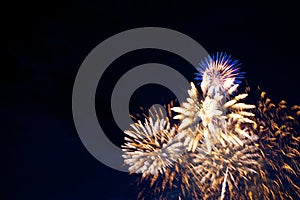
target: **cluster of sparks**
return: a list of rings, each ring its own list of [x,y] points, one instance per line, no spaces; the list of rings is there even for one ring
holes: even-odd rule
[[[139,121],[131,126],[131,130],[125,131],[125,143],[122,147],[124,163],[129,166],[130,173],[141,173],[143,181],[149,182],[149,189],[155,194],[149,199],[208,199],[212,200],[235,199],[295,199],[300,198],[299,178],[300,174],[300,155],[299,148],[300,136],[297,118],[300,114],[300,106],[295,106],[288,108],[286,102],[282,101],[277,105],[273,104],[263,91],[260,100],[254,105],[242,103],[249,94],[245,93],[234,95],[243,77],[237,61],[225,54],[220,53],[206,59],[200,63],[196,79],[200,84],[201,96],[193,82],[188,92],[189,98],[179,107],[173,107],[169,109],[178,114],[174,116],[163,117],[161,110],[146,118],[144,122]],[[144,189],[138,194],[138,199],[147,199]],[[179,123],[170,123],[177,119]]]

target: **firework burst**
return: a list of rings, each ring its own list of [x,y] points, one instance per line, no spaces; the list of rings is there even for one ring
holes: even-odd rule
[[[256,119],[258,124],[257,133],[259,137],[259,142],[261,154],[263,159],[264,169],[262,179],[262,186],[259,198],[262,199],[291,199],[300,198],[300,186],[299,182],[300,170],[300,154],[299,150],[300,148],[299,141],[300,143],[299,125],[297,119],[300,115],[300,106],[295,105],[291,108],[288,108],[287,103],[283,100],[276,105],[272,103],[270,99],[266,97],[266,93],[262,91],[261,97],[258,103],[258,107],[256,111]]]
[[[235,146],[230,148],[231,147],[220,147],[216,150],[214,150],[211,154],[207,154],[203,148],[199,147],[193,155],[194,157],[194,169],[196,173],[199,178],[198,183],[199,191],[202,191],[203,199],[218,199],[223,195],[220,195],[222,192],[225,193],[227,188],[229,195],[230,199],[246,199],[244,194],[240,194],[241,190],[246,190],[245,185],[248,185],[250,180],[259,173],[260,165],[258,159],[260,156],[258,146],[254,141],[248,141],[246,145],[244,145],[248,148]],[[227,177],[224,175],[227,174]]]
[[[178,197],[189,195],[197,199],[198,197],[197,190],[194,180],[189,178],[193,175],[190,161],[191,159],[190,154],[186,153],[182,143],[178,138],[178,128],[176,125],[171,127],[168,117],[164,118],[161,110],[155,111],[156,115],[146,118],[145,122],[138,121],[137,123],[131,125],[132,129],[124,132],[126,135],[125,139],[126,143],[122,147],[124,154],[123,156],[125,164],[129,165],[129,169],[130,173],[141,173],[143,182],[149,183],[150,188],[153,188],[151,195],[155,195],[159,195],[159,199],[178,199]],[[148,190],[144,188],[139,191],[138,199],[147,199]],[[148,198],[153,200],[153,196]]]
[[[187,136],[185,144],[188,144],[188,150],[194,151],[200,139],[198,131],[200,125],[205,141],[208,153],[212,151],[212,150],[218,142],[222,143],[223,147],[226,147],[225,141],[238,145],[243,145],[242,139],[244,139],[244,137],[251,138],[246,127],[242,130],[240,126],[244,123],[250,123],[255,124],[255,122],[247,117],[254,117],[253,113],[246,111],[255,108],[255,106],[237,102],[247,97],[247,94],[240,94],[230,100],[230,95],[236,90],[238,85],[234,83],[236,79],[240,78],[237,61],[232,61],[230,56],[221,53],[216,56],[216,60],[209,57],[200,69],[202,79],[201,86],[203,96],[200,104],[196,98],[199,98],[197,90],[192,82],[192,88],[188,91],[190,98],[187,99],[187,102],[183,103],[181,107],[175,107],[171,109],[180,114],[173,118],[181,120],[180,128],[181,134]],[[197,122],[199,122],[192,128],[189,127]]]
[[[201,87],[203,94],[217,92],[215,93],[220,93],[225,91],[229,92],[233,92],[234,88],[237,87],[243,77],[243,73],[238,71],[240,70],[238,61],[231,58],[231,56],[223,53],[216,53],[216,55],[206,57],[200,64],[200,66],[198,69],[200,73],[196,73],[196,80],[201,80]]]
[[[126,135],[125,139],[126,143],[123,146],[124,155],[123,156],[125,164],[129,164],[129,171],[132,173],[142,173],[144,177],[150,174],[152,175],[163,174],[167,168],[172,166],[175,161],[183,154],[182,144],[174,139],[176,132],[176,128],[171,126],[168,118],[164,119],[157,115],[157,120],[150,117],[146,120],[144,124],[140,121],[132,125],[131,124],[132,130],[128,130],[124,132]]]
[[[170,118],[164,118],[158,114],[154,117],[147,117],[144,123],[140,122],[131,125],[132,130],[126,131],[125,143],[122,147],[124,152],[124,161],[129,167],[130,173],[142,173],[142,180],[148,180],[156,196],[149,199],[206,199],[213,200],[218,199],[222,200],[227,199],[266,199],[293,199],[300,198],[299,178],[300,174],[300,157],[299,146],[300,138],[297,118],[300,114],[300,106],[294,106],[289,110],[285,101],[281,101],[278,105],[273,104],[270,99],[266,98],[264,91],[256,106],[242,102],[249,95],[245,93],[234,95],[243,76],[238,62],[222,52],[205,59],[201,64],[195,80],[201,80],[200,86],[202,97],[193,83],[188,91],[189,98],[179,107],[168,108],[178,114],[173,118],[179,120],[179,124],[170,124]],[[140,192],[139,197],[143,199],[144,192]]]

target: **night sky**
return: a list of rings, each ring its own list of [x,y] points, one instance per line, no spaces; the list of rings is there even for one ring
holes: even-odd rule
[[[257,86],[266,91],[270,98],[276,102],[284,98],[290,105],[300,104],[299,71],[299,7],[287,2],[263,4],[252,1],[242,4],[224,2],[196,3],[185,1],[132,1],[114,0],[110,1],[80,1],[58,2],[51,1],[29,2],[14,2],[3,4],[2,9],[6,11],[3,15],[2,33],[4,31],[4,57],[6,62],[2,62],[0,83],[1,91],[2,146],[4,154],[1,179],[5,186],[2,200],[37,200],[119,200],[136,199],[136,176],[117,171],[107,167],[99,162],[85,149],[78,136],[73,122],[72,111],[72,88],[79,67],[90,51],[105,39],[118,33],[132,28],[152,26],[174,29],[191,37],[199,43],[211,54],[218,51],[226,52],[239,60],[246,77],[247,83],[251,88],[252,95],[249,100],[255,102],[257,98]],[[96,98],[96,108],[99,121],[108,137],[117,145],[121,145],[124,136],[113,120],[110,109],[110,98],[114,85],[124,73],[135,66],[149,62],[156,62],[169,65],[184,74],[188,80],[192,81],[194,72],[186,61],[172,53],[156,50],[140,50],[123,55],[110,66],[99,83]],[[140,88],[133,94],[130,105],[133,114],[138,113],[139,106],[147,107],[154,103],[168,103],[175,98],[168,89],[156,85],[147,85]]]

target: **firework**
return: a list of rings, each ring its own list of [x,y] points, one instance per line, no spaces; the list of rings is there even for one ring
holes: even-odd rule
[[[161,110],[155,111],[156,115],[146,118],[145,122],[138,121],[137,123],[131,125],[132,129],[124,132],[126,135],[125,139],[126,143],[122,147],[124,154],[123,156],[125,164],[129,165],[129,169],[130,173],[142,173],[142,181],[147,182],[152,189],[153,187],[152,195],[156,195],[159,194],[160,199],[178,199],[178,196],[184,196],[188,194],[198,198],[196,190],[192,191],[195,186],[193,186],[194,181],[189,178],[192,176],[192,168],[190,162],[190,155],[186,153],[182,143],[178,139],[178,130],[177,126],[171,127],[168,117],[164,118]],[[146,199],[147,189],[142,188],[137,198]],[[153,200],[152,196],[148,198]]]
[[[163,174],[168,167],[172,166],[175,161],[183,154],[182,143],[176,141],[174,137],[176,133],[176,127],[171,127],[168,118],[164,119],[157,115],[157,119],[155,120],[151,117],[147,118],[144,124],[140,121],[132,125],[131,124],[132,130],[125,131],[126,136],[125,139],[126,143],[123,147],[124,154],[123,156],[125,164],[130,165],[129,170],[132,173],[142,173],[144,177],[150,174],[152,175]]]
[[[261,189],[259,198],[262,199],[300,199],[300,186],[299,182],[300,168],[300,154],[299,150],[300,148],[299,141],[300,143],[299,125],[296,119],[300,114],[300,106],[295,105],[291,108],[288,108],[287,104],[284,100],[280,101],[278,105],[273,104],[270,99],[266,97],[266,93],[262,91],[260,100],[258,102],[258,107],[256,111],[256,119],[258,124],[257,133],[259,137],[259,141],[260,149],[263,160],[264,169],[262,179],[263,186]]]
[[[248,94],[244,93],[235,95],[244,73],[240,72],[239,63],[226,54],[218,53],[214,56],[209,57],[200,63],[196,79],[201,81],[200,86],[203,95],[200,95],[195,85],[191,82],[191,87],[188,91],[189,98],[179,107],[173,107],[169,109],[177,113],[174,119],[179,120],[178,124],[170,122],[170,118],[164,118],[158,114],[154,117],[146,117],[144,124],[140,121],[131,125],[132,130],[126,131],[125,143],[122,147],[124,152],[124,161],[129,167],[130,173],[142,173],[142,180],[148,180],[156,196],[149,199],[232,199],[291,199],[300,198],[299,175],[300,175],[299,128],[297,118],[300,114],[300,106],[294,106],[289,110],[285,101],[281,101],[277,106],[268,99],[263,92],[257,106],[243,103]],[[139,197],[143,198],[143,192],[140,192]]]
[[[253,175],[259,173],[260,163],[257,161],[260,156],[258,149],[258,144],[256,143],[257,137],[251,129],[257,125],[253,119],[254,115],[250,110],[256,106],[238,102],[247,97],[247,94],[241,94],[231,98],[232,94],[237,88],[237,84],[234,84],[238,70],[235,66],[238,62],[230,60],[229,56],[220,54],[216,60],[209,58],[201,69],[202,77],[201,87],[203,96],[201,103],[201,107],[198,112],[185,112],[184,119],[181,111],[180,114],[183,124],[186,119],[194,119],[196,114],[200,117],[198,128],[195,132],[194,144],[193,148],[187,148],[193,151],[193,168],[198,178],[197,184],[204,199],[216,199],[220,196],[224,199],[225,190],[227,184],[229,189],[231,199],[242,199],[241,195],[236,196],[238,190],[245,185],[244,181],[249,181]],[[180,111],[180,108],[175,108],[174,111]],[[193,116],[186,116],[189,114]]]
[[[209,95],[208,96],[212,95],[214,93],[221,93],[226,91],[230,93],[234,92],[240,82],[240,79],[242,79],[244,73],[238,71],[240,70],[238,61],[232,59],[229,55],[221,53],[217,53],[217,54],[211,57],[209,56],[203,60],[200,64],[199,71],[196,75],[197,75],[196,80],[201,80],[201,90],[205,96],[208,91]]]
[[[198,185],[200,190],[203,194],[203,199],[218,199],[220,196],[222,190],[225,194],[225,188],[228,187],[230,199],[246,199],[244,195],[239,193],[242,189],[245,190],[244,186],[250,181],[252,177],[259,173],[260,165],[258,161],[259,156],[258,146],[254,144],[248,144],[246,148],[239,147],[229,148],[224,148],[220,147],[219,149],[214,151],[210,155],[206,154],[200,147],[194,154],[195,169],[199,179]],[[227,173],[228,178],[224,177]]]
[[[200,69],[202,81],[201,86],[203,96],[200,104],[197,90],[192,82],[192,88],[188,91],[190,98],[188,98],[186,103],[183,103],[181,107],[172,108],[172,110],[181,113],[174,118],[176,119],[181,119],[180,130],[189,142],[185,142],[188,146],[188,150],[194,151],[200,138],[198,133],[199,125],[201,126],[202,135],[204,138],[208,154],[212,150],[219,141],[223,147],[226,147],[225,141],[231,143],[238,145],[243,145],[242,139],[247,138],[251,139],[246,126],[242,131],[241,124],[246,123],[250,123],[255,124],[255,122],[247,117],[254,117],[253,113],[246,111],[255,108],[255,106],[237,102],[247,97],[247,94],[240,94],[230,100],[230,95],[236,90],[238,85],[234,84],[241,76],[238,74],[239,68],[235,67],[238,65],[236,61],[231,60],[231,57],[224,54],[217,54],[216,60],[209,57],[205,62]],[[193,129],[189,127],[197,122]]]

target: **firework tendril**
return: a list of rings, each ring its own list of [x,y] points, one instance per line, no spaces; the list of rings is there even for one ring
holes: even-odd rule
[[[299,162],[300,158],[299,145],[300,140],[298,118],[300,114],[300,106],[295,106],[288,108],[287,103],[282,100],[277,106],[267,97],[265,92],[261,92],[260,98],[257,103],[249,104],[244,102],[248,93],[236,94],[244,74],[240,70],[238,61],[223,53],[217,53],[201,62],[195,79],[197,84],[191,83],[191,87],[188,91],[189,98],[179,107],[168,106],[169,110],[176,113],[172,120],[172,114],[164,118],[160,109],[154,115],[147,117],[144,122],[139,121],[131,126],[131,130],[125,130],[125,143],[122,147],[124,163],[129,166],[130,173],[140,173],[142,182],[150,183],[142,188],[138,195],[138,199],[200,199],[219,200],[230,199],[234,200],[247,199],[251,200],[258,199],[270,200],[272,199],[300,199],[300,166]],[[195,85],[200,85],[201,95]],[[152,191],[150,198],[146,191]]]

